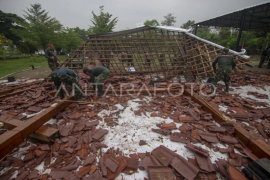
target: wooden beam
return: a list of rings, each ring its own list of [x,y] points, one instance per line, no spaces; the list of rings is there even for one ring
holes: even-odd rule
[[[232,122],[234,126],[235,130],[234,136],[240,140],[245,146],[251,150],[253,154],[254,154],[259,158],[266,158],[270,159],[270,147],[265,142],[260,139],[250,135],[248,131],[247,131],[242,127],[236,123]],[[185,89],[184,94],[191,97],[192,100],[202,106],[203,110],[209,113],[211,113],[215,121],[219,122],[217,123],[227,122],[223,116],[219,111],[215,109],[197,94],[195,92],[192,97],[191,95],[191,91],[189,89]]]
[[[22,122],[14,122],[10,125],[18,126],[9,131],[8,131],[0,135],[0,160],[23,142],[28,136],[40,128],[41,126],[68,106],[72,102],[65,101],[57,103],[55,106],[45,109],[44,111],[30,119],[25,122],[21,121]],[[64,98],[67,100],[74,100],[74,97],[67,97],[69,98]]]

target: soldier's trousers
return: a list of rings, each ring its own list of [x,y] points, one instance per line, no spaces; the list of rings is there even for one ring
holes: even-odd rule
[[[104,80],[109,76],[109,72],[103,72],[98,76],[96,77],[95,82],[96,83],[103,83]]]
[[[260,63],[259,62],[259,67],[263,67],[262,66],[267,58],[267,56],[261,56]],[[270,68],[270,63],[269,58],[268,56],[268,61],[267,68]]]
[[[60,64],[57,62],[49,62],[48,64],[51,70],[54,71],[55,71]]]
[[[232,69],[218,69],[214,77],[213,83],[216,87],[216,83],[217,85],[218,81],[222,80],[220,79],[223,78],[223,80],[225,84],[225,85],[229,85],[230,83],[230,77],[232,73]]]
[[[68,93],[70,94],[70,91],[68,85],[72,86],[74,82],[78,87],[80,86],[76,83],[76,79],[73,77],[69,76],[65,74],[59,73],[53,73],[52,76],[52,80],[54,81],[54,85],[56,86],[57,91],[58,91],[60,87],[62,82],[63,82]],[[75,95],[77,99],[80,99],[82,97],[82,93],[75,87]],[[62,100],[65,97],[64,94],[62,87],[59,92],[59,95]]]

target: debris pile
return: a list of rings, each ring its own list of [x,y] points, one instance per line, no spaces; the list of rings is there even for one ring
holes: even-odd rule
[[[226,177],[244,177],[238,168],[243,166],[247,167],[249,162],[258,158],[255,155],[233,136],[234,131],[233,122],[225,123],[220,125],[216,124],[211,114],[204,112],[202,108],[191,100],[189,96],[171,97],[165,93],[158,93],[156,97],[151,100],[146,104],[142,96],[139,100],[134,100],[141,104],[138,109],[133,111],[135,116],[145,116],[160,117],[164,119],[171,119],[175,122],[157,124],[152,132],[162,134],[161,138],[168,136],[172,142],[184,143],[187,150],[193,152],[195,158],[185,157],[174,151],[176,149],[170,149],[162,145],[158,147],[153,148],[151,152],[138,152],[127,154],[118,148],[110,147],[103,143],[109,130],[100,126],[100,123],[108,124],[108,126],[117,126],[117,119],[121,118],[121,114],[124,110],[115,111],[118,103],[122,104],[124,107],[132,97],[112,97],[99,99],[99,103],[94,101],[90,106],[86,102],[70,104],[65,110],[59,113],[55,118],[58,121],[51,121],[45,125],[54,128],[59,129],[59,137],[53,142],[47,144],[41,143],[34,143],[25,142],[12,153],[18,153],[14,156],[10,156],[0,163],[1,170],[6,170],[5,167],[9,167],[1,176],[2,179],[8,179],[11,177],[18,177],[15,179],[49,179],[47,178],[72,180],[79,179],[114,179],[121,173],[130,175],[139,171],[147,171],[149,179],[163,179],[160,177],[167,177],[173,179],[217,179],[217,172]],[[210,156],[212,150],[229,155],[227,159],[217,159],[215,163],[211,161]],[[99,113],[103,110],[112,112],[101,117]],[[148,143],[141,139],[140,146],[144,146]],[[21,152],[18,149],[28,145],[28,148]],[[227,148],[217,146],[218,143]],[[202,147],[207,146],[208,150]],[[101,149],[107,149],[106,152]]]
[[[40,88],[38,84],[27,87],[22,88],[15,91],[21,91],[21,93],[19,94],[7,97],[1,100],[0,104],[1,116],[0,115],[1,121],[5,121],[9,119],[15,119],[24,121],[28,119],[26,118],[32,117],[31,115],[39,112],[57,102],[58,98],[54,96],[55,92],[53,88],[53,83],[44,83]]]

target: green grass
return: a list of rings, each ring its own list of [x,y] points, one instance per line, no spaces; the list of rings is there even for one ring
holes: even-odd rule
[[[252,55],[250,59],[252,61],[260,61],[260,56],[258,55]]]
[[[29,66],[32,65],[35,67],[44,66],[42,67],[48,66],[47,59],[43,56],[37,56],[35,62],[33,58],[12,59],[9,59],[5,61],[4,60],[0,60],[0,77],[2,77],[11,73],[12,73],[24,70],[29,69]],[[59,56],[62,63],[66,58],[66,56],[64,54],[63,56]]]

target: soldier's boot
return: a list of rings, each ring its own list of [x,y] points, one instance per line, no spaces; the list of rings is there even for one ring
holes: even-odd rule
[[[260,62],[258,68],[262,68],[262,62]]]
[[[210,86],[211,93],[214,93],[215,89],[215,86],[213,85]]]
[[[228,93],[229,91],[229,84],[225,84],[226,88],[225,92]]]
[[[98,91],[97,96],[102,96],[103,94],[103,85],[97,85]]]

